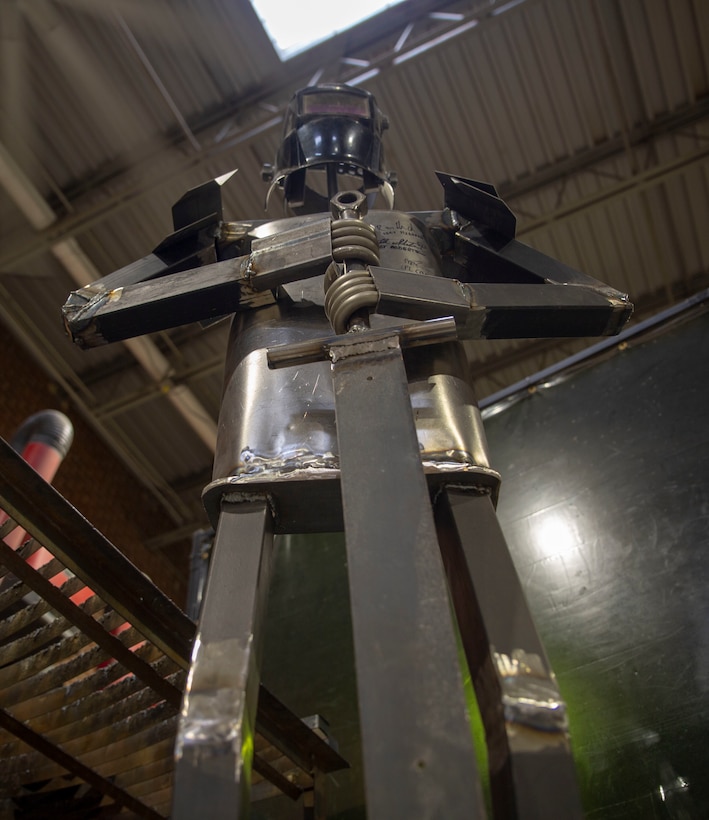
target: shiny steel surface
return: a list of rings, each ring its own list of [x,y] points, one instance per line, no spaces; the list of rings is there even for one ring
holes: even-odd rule
[[[337,478],[339,466],[330,365],[323,363],[304,364],[292,369],[269,371],[266,362],[266,348],[332,335],[322,307],[324,299],[322,277],[286,287],[289,298],[281,298],[278,303],[234,317],[228,349],[213,480],[205,492],[207,506],[213,508],[215,495],[257,482],[283,482],[298,476],[309,479]],[[447,346],[445,355],[418,349],[407,354],[411,394],[422,461],[429,472],[457,470],[481,475],[484,483],[495,483],[485,453],[485,443],[474,394],[466,379],[466,362],[459,347]],[[441,267],[421,222],[404,213],[374,211],[367,218],[377,229],[382,264],[396,269],[437,276]],[[268,236],[281,227],[304,224],[301,218],[258,227],[259,236]],[[384,319],[380,325],[396,325],[400,321]]]
[[[473,745],[467,721],[455,630],[427,485],[421,469],[417,435],[409,409],[408,382],[398,338],[395,333],[366,345],[356,340],[364,334],[347,334],[333,349],[333,376],[342,467],[342,492],[367,811],[370,820],[400,818],[482,820],[485,814]]]
[[[490,498],[468,490],[445,488],[436,499],[436,519],[442,555],[462,641],[486,737],[491,796],[495,820],[535,820],[558,817],[567,820],[581,820],[583,816],[568,732],[567,709],[543,647]]]
[[[525,387],[512,402],[509,398],[485,421],[492,462],[504,475],[498,513],[518,574],[565,701],[585,813],[588,820],[704,820],[709,814],[709,647],[707,579],[709,575],[709,433],[709,385],[704,374],[709,356],[709,313],[672,329],[653,327],[649,338],[626,339],[622,350],[608,351],[584,370],[556,373],[532,392]],[[264,683],[277,692],[289,685],[295,709],[304,715],[318,708],[326,715],[353,770],[334,775],[334,815],[353,820],[364,819],[357,714],[351,703],[354,687],[351,626],[338,604],[347,594],[347,561],[341,536],[288,537],[276,558],[264,660]],[[298,816],[283,799],[255,819],[295,820]],[[314,643],[310,636],[322,633],[322,642]],[[322,629],[323,613],[328,612],[327,629]]]
[[[120,23],[106,3],[51,3],[58,25],[46,25],[32,3],[1,4],[30,17],[17,27],[24,40],[30,39],[33,69],[27,70],[27,49],[11,37],[4,54],[18,66],[2,72],[18,115],[3,118],[14,141],[3,145],[47,198],[49,177],[72,208],[50,199],[58,220],[51,231],[38,233],[7,198],[0,217],[3,323],[43,360],[50,380],[65,378],[83,396],[87,387],[96,399],[82,410],[165,507],[183,479],[211,467],[211,454],[152,381],[116,346],[86,355],[66,343],[55,317],[57,306],[74,283],[48,252],[52,242],[73,238],[99,271],[106,272],[141,256],[164,235],[169,206],[185,187],[199,184],[215,172],[240,167],[224,190],[226,219],[261,218],[265,188],[259,181],[260,165],[277,151],[281,126],[277,114],[296,85],[310,80],[320,69],[345,81],[362,74],[362,59],[381,72],[364,83],[392,119],[387,158],[400,175],[396,207],[408,211],[441,206],[441,191],[432,170],[437,168],[493,182],[517,215],[521,239],[633,295],[642,318],[707,285],[709,190],[706,182],[709,64],[706,59],[707,4],[701,0],[606,3],[548,0],[511,4],[506,0],[447,7],[431,2],[398,11],[398,30],[366,27],[321,45],[295,78],[263,39],[259,18],[224,0],[193,5],[129,3],[123,16],[203,148],[199,154],[176,142],[175,120],[156,84],[141,81],[141,70]],[[533,344],[510,341],[476,347],[476,393],[484,397],[579,349],[576,342]],[[179,380],[186,377],[209,416],[216,422],[222,381],[213,372],[225,346],[221,326],[206,333],[170,334],[178,350],[162,350]],[[204,527],[196,497],[187,509],[172,501],[171,513]],[[110,420],[103,412],[106,402],[135,393],[144,397],[140,405],[116,402]],[[84,70],[55,52],[60,28],[67,54],[83,61]],[[415,26],[400,52],[392,51],[411,22]],[[48,177],[35,175],[29,145]],[[431,10],[464,13],[456,14],[429,16]],[[459,35],[437,42],[442,31]],[[103,172],[114,161],[116,175]]]
[[[195,624],[51,487],[9,446],[0,438],[0,520],[5,512],[11,515],[0,528],[0,538],[9,540],[24,529],[52,552],[52,559],[38,570],[30,564],[43,548],[32,539],[17,550],[0,541],[0,787],[3,799],[16,801],[19,813],[31,805],[40,781],[45,816],[70,816],[66,790],[93,791],[84,797],[93,805],[106,796],[138,816],[153,818],[168,813],[172,792],[173,748],[179,707]],[[260,686],[253,751],[254,800],[276,791],[296,796],[312,782],[315,768],[328,772],[347,766],[344,760],[273,695]],[[49,581],[65,577],[61,587]],[[204,684],[204,669],[196,682]]]
[[[267,601],[272,559],[273,537],[271,514],[265,501],[255,500],[249,504],[223,505],[212,551],[209,574],[184,695],[175,747],[175,781],[172,816],[176,820],[192,820],[195,816],[245,818],[249,815],[252,761],[261,658],[262,620]]]

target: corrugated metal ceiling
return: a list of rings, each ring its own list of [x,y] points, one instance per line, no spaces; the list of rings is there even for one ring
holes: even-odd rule
[[[646,316],[709,283],[709,5],[701,0],[532,0],[516,4],[412,1],[286,65],[281,65],[246,0],[165,1],[9,0],[0,16],[2,143],[57,212],[57,222],[45,231],[34,232],[0,188],[0,288],[6,321],[122,449],[140,476],[188,527],[201,519],[197,486],[207,472],[211,454],[165,398],[171,385],[187,383],[212,419],[216,419],[226,326],[180,329],[154,338],[171,369],[157,384],[121,346],[81,354],[64,339],[57,312],[74,283],[49,251],[55,241],[73,236],[102,275],[148,253],[170,229],[170,206],[185,189],[238,166],[239,172],[224,190],[227,219],[261,218],[264,193],[259,167],[274,156],[279,136],[279,112],[292,91],[317,77],[327,82],[379,70],[367,83],[393,124],[386,141],[390,166],[400,172],[397,206],[404,211],[440,208],[443,194],[433,172],[437,168],[494,183],[518,216],[520,239],[629,294]],[[480,394],[487,395],[577,349],[579,342],[476,343],[472,363]],[[423,48],[433,36],[442,39],[437,47]]]

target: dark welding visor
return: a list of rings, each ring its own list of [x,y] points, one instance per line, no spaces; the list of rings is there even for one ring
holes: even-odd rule
[[[306,88],[296,93],[289,104],[284,124],[284,137],[276,158],[275,168],[266,169],[265,177],[271,181],[269,196],[275,187],[282,187],[287,204],[297,213],[327,211],[330,198],[342,190],[359,189],[374,199],[380,192],[390,208],[393,204],[393,189],[384,165],[381,137],[387,125],[386,119],[380,112],[372,95],[361,89],[338,85]]]

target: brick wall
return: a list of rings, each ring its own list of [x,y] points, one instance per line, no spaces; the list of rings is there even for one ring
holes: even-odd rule
[[[185,544],[170,548],[170,559],[161,553],[148,551],[144,545],[145,540],[172,528],[172,522],[153,497],[125,467],[85,421],[60,388],[25,351],[4,326],[0,323],[0,356],[2,379],[0,394],[0,435],[8,440],[27,417],[43,409],[57,409],[66,414],[74,426],[74,442],[53,483],[55,488],[157,585],[180,606],[184,605],[187,586],[189,545]]]

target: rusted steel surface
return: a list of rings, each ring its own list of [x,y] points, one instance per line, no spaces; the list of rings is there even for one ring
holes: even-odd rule
[[[45,756],[56,761],[65,768],[80,777],[85,781],[113,799],[119,806],[128,808],[139,816],[154,820],[158,820],[161,816],[142,802],[99,775],[94,771],[66,753],[60,748],[15,719],[4,710],[0,710],[0,725],[20,738],[26,743],[41,751]]]
[[[128,622],[126,618],[96,594],[77,607],[70,597],[86,586],[80,578],[69,578],[58,588],[50,580],[65,570],[65,564],[56,558],[37,571],[25,561],[37,546],[27,546],[15,552],[0,540],[0,638],[0,756],[3,761],[0,773],[0,796],[13,798],[17,806],[42,783],[48,800],[55,793],[54,816],[74,810],[65,805],[67,783],[86,783],[102,796],[101,817],[125,814],[156,819],[167,815],[172,781],[172,748],[185,673],[181,667]]]
[[[133,627],[125,628],[126,619],[95,595],[79,607],[69,599],[84,583],[72,578],[58,589],[47,580],[65,568],[58,560],[37,571],[23,560],[32,550],[15,552],[0,541],[0,562],[6,570],[0,576],[0,755],[3,761],[0,773],[0,796],[14,797],[18,805],[41,781],[55,783],[56,795],[63,795],[69,782],[84,782],[103,795],[102,817],[128,812],[138,817],[157,818],[167,815],[172,773],[172,748],[185,671]],[[110,634],[118,627],[125,629],[119,635]]]
[[[180,705],[181,693],[153,671],[151,667],[143,662],[120,640],[107,631],[104,626],[75,604],[64,594],[64,587],[73,587],[72,581],[68,581],[60,590],[54,586],[0,541],[0,561],[11,570],[13,574],[20,578],[65,618],[56,619],[65,626],[58,631],[54,623],[38,631],[37,641],[46,642],[46,637],[41,635],[42,632],[51,633],[52,637],[60,635],[71,625],[77,627],[138,677],[176,707]]]
[[[5,480],[0,484],[0,507],[107,602],[179,663],[187,667],[195,625],[118,550],[52,487],[41,479],[6,442],[0,440],[0,473]]]
[[[196,626],[111,544],[0,440],[0,509],[12,517],[0,526],[0,799],[20,808],[41,802],[52,817],[84,817],[78,796],[73,804],[67,794],[73,785],[85,802],[87,783],[93,800],[92,816],[167,817],[171,806],[174,766],[173,753],[177,721]],[[260,695],[253,777],[253,799],[283,792],[294,799],[312,787],[315,768],[329,771],[346,765],[335,751],[262,687]],[[28,559],[43,545],[54,557],[38,570],[29,565]],[[15,551],[2,540],[18,527],[26,531],[26,542]],[[78,606],[71,598],[88,586],[95,593]]]

